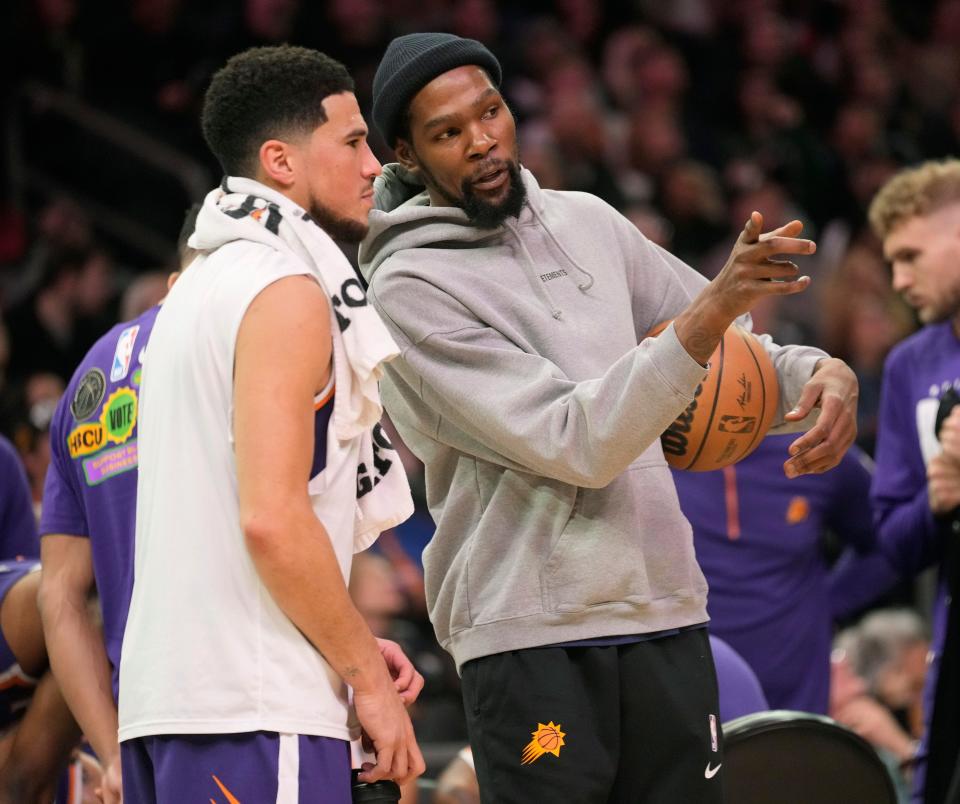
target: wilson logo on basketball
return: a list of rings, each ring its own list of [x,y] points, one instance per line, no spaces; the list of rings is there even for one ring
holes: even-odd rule
[[[696,390],[692,401],[661,435],[661,443],[665,459],[672,468],[693,471],[710,471],[735,463],[753,451],[768,431],[778,407],[779,387],[776,371],[762,343],[738,324],[729,327],[712,355],[706,368],[706,377]],[[655,327],[649,336],[656,336],[667,326],[668,322]]]
[[[698,404],[697,399],[702,392],[704,385],[700,384],[696,388],[693,401],[675,420],[662,435],[661,441],[664,452],[668,454],[681,457],[687,453],[688,441],[687,436],[690,432]]]
[[[524,748],[521,759],[521,765],[529,764],[539,759],[544,753],[550,753],[559,758],[560,749],[565,745],[565,734],[561,729],[561,724],[555,724],[551,721],[547,724],[538,723],[537,729],[531,733],[533,739]]]

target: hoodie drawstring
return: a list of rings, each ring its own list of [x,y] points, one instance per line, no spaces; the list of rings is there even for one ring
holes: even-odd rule
[[[586,277],[586,281],[576,285],[582,293],[591,288],[594,283],[594,276],[584,268],[572,257],[531,203],[529,207],[534,216],[547,233],[554,244],[574,267],[578,271]]]
[[[537,266],[516,228],[506,221],[504,225],[509,230],[516,240],[531,270],[524,272],[532,288],[541,298],[546,300],[546,305],[554,319],[561,319],[562,312],[557,306],[545,285],[539,279]]]

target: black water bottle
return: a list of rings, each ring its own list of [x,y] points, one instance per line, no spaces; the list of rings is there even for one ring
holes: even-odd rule
[[[384,780],[368,783],[358,780],[359,770],[355,769],[352,772],[352,798],[353,804],[396,804],[400,801],[401,792],[397,783],[391,780]]]

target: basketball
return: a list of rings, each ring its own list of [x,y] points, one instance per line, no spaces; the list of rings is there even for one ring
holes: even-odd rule
[[[737,324],[732,324],[711,356],[708,366],[708,375],[696,389],[694,399],[661,436],[661,443],[666,460],[672,468],[691,471],[710,471],[733,464],[750,454],[758,445],[770,427],[779,402],[779,387],[774,367],[764,348],[752,334]],[[668,326],[669,320],[655,327],[649,336],[655,336]]]

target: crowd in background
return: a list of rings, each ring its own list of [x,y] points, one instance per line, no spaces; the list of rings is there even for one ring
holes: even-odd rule
[[[8,120],[0,198],[0,432],[12,439],[24,460],[39,507],[47,459],[46,428],[66,381],[90,344],[112,324],[135,316],[162,298],[183,213],[199,192],[157,168],[171,163],[215,186],[219,174],[200,136],[198,112],[207,81],[228,56],[250,46],[289,42],[319,49],[342,61],[355,78],[361,108],[368,114],[372,76],[390,38],[415,30],[443,30],[483,41],[504,64],[504,92],[518,121],[521,159],[545,188],[590,191],[619,209],[648,236],[709,277],[719,270],[751,209],[761,210],[769,227],[799,217],[819,248],[803,269],[813,277],[812,289],[799,297],[772,297],[754,313],[755,328],[785,342],[814,344],[849,362],[861,380],[859,443],[872,451],[881,371],[886,352],[916,327],[912,315],[892,291],[878,243],[865,224],[866,205],[880,185],[903,165],[960,153],[960,0],[607,0],[547,0],[501,4],[488,0],[224,0],[196,5],[172,0],[22,0],[0,37],[13,60],[1,95]],[[426,618],[418,556],[433,527],[422,507],[412,522],[383,538],[378,553],[358,557],[352,587],[375,633],[404,641],[427,680],[418,728],[422,741],[463,739],[454,668],[433,640]],[[143,159],[115,145],[120,135],[156,156]],[[423,500],[419,466],[407,453],[407,468]],[[391,155],[372,132],[373,147],[383,162]],[[863,650],[850,665],[865,675]]]

